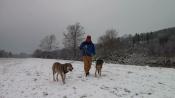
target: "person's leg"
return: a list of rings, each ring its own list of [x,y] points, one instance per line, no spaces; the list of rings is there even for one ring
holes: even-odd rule
[[[88,61],[88,73],[90,71],[92,62],[92,57],[89,56],[87,57]]]
[[[87,56],[83,56],[84,68],[85,74],[89,72],[89,68],[88,65],[89,67],[88,61],[88,57]]]

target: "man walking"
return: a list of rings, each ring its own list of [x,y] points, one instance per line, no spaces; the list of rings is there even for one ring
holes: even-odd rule
[[[81,53],[83,57],[84,67],[85,75],[88,76],[89,75],[89,71],[91,67],[92,61],[92,56],[96,55],[95,54],[95,47],[91,40],[91,36],[89,35],[88,35],[85,41],[81,43],[80,47]]]

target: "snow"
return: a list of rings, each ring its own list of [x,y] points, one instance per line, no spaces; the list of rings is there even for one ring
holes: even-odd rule
[[[102,77],[94,77],[95,70],[94,63],[91,68],[89,77],[84,77],[83,64],[82,62],[78,61],[59,60],[53,59],[42,59],[34,58],[16,59],[14,58],[10,59],[4,58],[0,58],[0,98],[175,98],[175,69],[169,68],[154,67],[142,66],[137,66],[114,64],[104,64],[102,71]],[[66,79],[66,84],[64,85],[59,76],[59,81],[54,83],[52,76],[52,72],[51,67],[54,62],[66,63],[67,62],[72,62],[74,69],[73,71],[68,73]]]

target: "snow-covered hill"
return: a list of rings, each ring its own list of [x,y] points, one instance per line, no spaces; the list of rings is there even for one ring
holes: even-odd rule
[[[156,68],[152,67],[132,66],[128,65],[110,64],[104,64],[102,71],[102,77],[94,78],[94,63],[92,66],[89,77],[85,78],[83,74],[83,63],[78,61],[72,62],[74,68],[73,72],[67,73],[66,83],[67,84],[63,85],[62,81],[57,82],[53,82],[52,77],[52,72],[51,67],[54,62],[58,62],[62,63],[71,62],[71,61],[62,60],[44,59],[29,58],[25,59],[8,59],[2,58],[0,61],[0,98],[175,98],[175,69],[167,68]]]

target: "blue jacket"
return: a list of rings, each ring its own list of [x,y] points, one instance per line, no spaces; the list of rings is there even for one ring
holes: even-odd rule
[[[80,46],[81,54],[83,56],[91,56],[95,55],[95,47],[93,43],[92,42],[88,42],[84,41],[85,42],[82,42]]]

